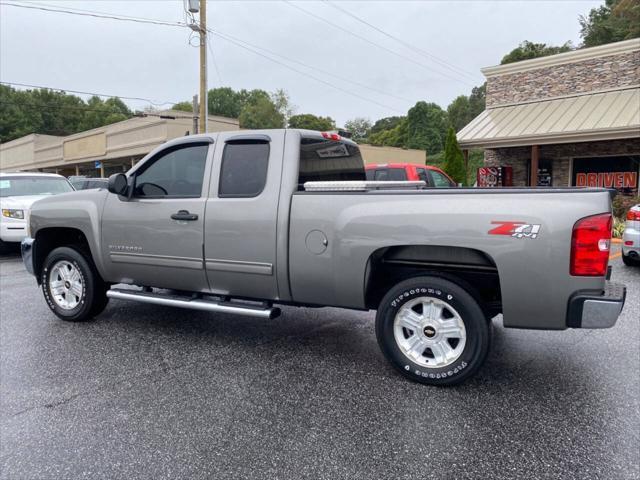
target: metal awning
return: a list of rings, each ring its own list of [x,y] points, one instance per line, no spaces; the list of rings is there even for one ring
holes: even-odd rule
[[[589,93],[566,97],[511,105],[503,105],[487,109],[460,131],[457,136],[461,148],[490,148],[595,141],[640,137],[640,86],[618,90],[595,93]]]

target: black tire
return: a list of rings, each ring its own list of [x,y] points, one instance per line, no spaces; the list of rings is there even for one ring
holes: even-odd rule
[[[426,384],[444,386],[459,384],[476,373],[485,360],[490,344],[490,326],[482,310],[472,295],[455,283],[438,277],[424,276],[409,279],[399,283],[390,290],[381,301],[377,312],[376,323],[376,333],[378,342],[382,351],[391,364],[404,376],[414,381]],[[442,367],[421,365],[403,353],[394,335],[394,322],[397,314],[403,306],[421,297],[430,298],[447,304],[457,312],[464,325],[466,339],[457,358],[452,363]],[[428,363],[431,352],[428,346],[420,358],[425,355]],[[433,333],[425,326],[423,334],[427,335]]]
[[[629,256],[622,254],[622,259],[623,263],[627,266],[638,266],[640,265],[640,261],[637,260],[632,258]]]
[[[41,285],[46,302],[55,315],[66,321],[79,322],[89,320],[103,311],[107,304],[108,300],[106,293],[108,286],[101,278],[90,256],[79,247],[71,246],[56,248],[46,257],[41,274]],[[74,297],[78,304],[71,308],[63,308],[55,298],[50,286],[50,277],[57,274],[53,270],[61,262],[66,262],[78,272],[79,280],[83,287],[81,295]]]

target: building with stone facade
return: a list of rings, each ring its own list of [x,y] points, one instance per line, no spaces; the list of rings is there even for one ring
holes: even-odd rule
[[[487,80],[486,97],[486,110],[458,133],[458,140],[462,149],[483,148],[485,152],[485,167],[512,167],[513,186],[596,186],[613,187],[627,193],[637,193],[640,174],[640,38],[626,41],[482,69]]]

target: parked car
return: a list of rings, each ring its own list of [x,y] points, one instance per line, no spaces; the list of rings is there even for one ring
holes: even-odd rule
[[[427,187],[446,188],[457,187],[457,184],[443,171],[435,166],[406,163],[388,163],[386,164],[370,164],[365,166],[367,179],[375,181],[424,181]]]
[[[335,134],[298,130],[246,130],[195,135],[172,140],[151,152],[127,173],[110,176],[108,190],[86,190],[34,203],[30,218],[31,237],[21,243],[25,268],[34,275],[52,312],[65,321],[85,321],[101,313],[110,298],[215,312],[234,313],[268,319],[280,314],[276,305],[329,306],[360,310],[376,309],[376,334],[382,352],[397,370],[414,381],[440,385],[456,384],[476,373],[489,349],[491,318],[502,312],[505,327],[557,330],[572,328],[606,328],[614,325],[625,302],[625,286],[611,282],[608,267],[612,217],[610,193],[604,189],[416,189],[413,182],[368,182],[358,145]],[[123,282],[140,288],[111,288]]]
[[[29,210],[32,204],[41,198],[74,190],[70,183],[62,176],[54,174],[36,173],[24,172],[26,173],[0,173],[0,206],[2,214],[0,218],[0,250],[5,251],[9,249],[11,244],[21,242],[27,235],[27,225]]]
[[[626,219],[625,229],[623,233],[622,255],[622,259],[625,265],[631,266],[633,265],[640,266],[640,204],[637,204],[630,209],[627,214]]]
[[[76,190],[83,190],[101,188],[108,188],[108,179],[104,178],[78,177],[74,178],[70,178],[70,182]]]

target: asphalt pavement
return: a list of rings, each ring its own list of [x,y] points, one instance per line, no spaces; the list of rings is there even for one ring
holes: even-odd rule
[[[628,286],[627,303],[616,327],[608,330],[531,331],[504,329],[499,316],[494,322],[492,350],[481,373],[460,387],[448,388],[427,387],[404,380],[387,364],[377,346],[374,333],[374,313],[284,307],[282,317],[269,322],[241,316],[219,315],[112,300],[106,311],[92,323],[63,323],[51,314],[33,278],[25,272],[17,255],[0,257],[0,479],[180,479],[189,478],[368,479],[488,479],[511,478],[552,479],[640,479],[640,268],[623,267],[620,257],[612,259],[614,279]]]

